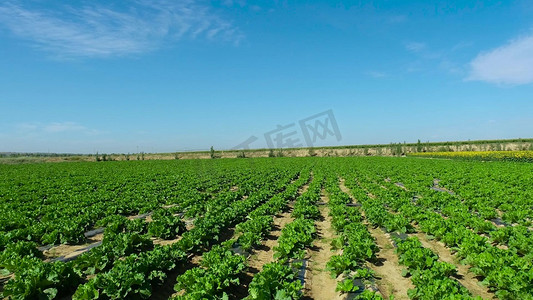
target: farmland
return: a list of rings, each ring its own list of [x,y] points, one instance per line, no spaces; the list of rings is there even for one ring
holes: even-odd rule
[[[0,165],[0,290],[4,298],[17,299],[139,299],[343,299],[350,297],[363,299],[533,299],[533,163],[502,161],[426,159],[414,157],[278,157],[272,158],[82,162],[39,164]]]
[[[478,160],[487,161],[518,161],[533,162],[533,151],[473,151],[469,152],[465,151],[461,151],[459,152],[436,152],[414,153],[409,155],[413,156],[439,158],[453,159],[455,158],[462,159]]]
[[[369,145],[371,144],[304,148],[220,150],[214,149],[214,154],[209,151],[191,151],[167,153],[147,153],[143,152],[131,154],[103,153],[85,154],[35,153],[0,153],[0,164],[36,163],[43,162],[65,162],[98,161],[170,160],[185,159],[210,159],[212,155],[221,158],[237,158],[280,157],[304,157],[387,156],[402,156],[406,155],[449,158],[462,157],[474,159],[497,159],[531,161],[533,150],[533,139],[520,139],[462,141],[444,142],[421,142],[420,140],[416,143],[396,143]]]

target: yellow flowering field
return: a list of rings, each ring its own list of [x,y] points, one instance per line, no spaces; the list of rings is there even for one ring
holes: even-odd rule
[[[465,159],[488,160],[498,160],[521,161],[533,161],[533,151],[461,151],[457,152],[427,152],[413,153],[409,156],[425,157],[446,158],[461,158]]]

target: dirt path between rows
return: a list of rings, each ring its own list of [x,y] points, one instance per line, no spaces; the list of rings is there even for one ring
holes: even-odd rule
[[[262,270],[264,265],[273,261],[274,250],[272,249],[278,244],[278,239],[281,234],[282,229],[289,223],[295,219],[291,215],[294,203],[294,200],[288,204],[286,211],[285,211],[274,216],[273,227],[271,231],[262,242],[261,245],[257,247],[247,261],[248,269],[241,279],[241,286],[233,293],[235,293],[242,297],[246,297],[249,285],[254,276]],[[306,192],[309,186],[310,181],[298,189],[298,195],[301,195]]]
[[[374,228],[370,225],[366,224],[369,231],[376,241],[376,243],[380,250],[377,254],[377,262],[368,264],[368,267],[374,271],[377,277],[376,283],[380,292],[384,298],[388,299],[392,294],[396,300],[409,299],[407,294],[408,289],[415,288],[409,279],[402,276],[402,268],[399,264],[397,255],[395,253],[393,244],[389,236],[380,229],[378,228]],[[353,203],[358,202],[353,197],[350,191],[345,185],[345,180],[341,178],[340,185],[341,190],[349,195]],[[362,212],[363,218],[364,216],[364,212]]]
[[[67,244],[55,245],[42,251],[45,257],[45,261],[62,260],[72,260],[84,253],[91,250],[91,249],[100,245],[103,239],[103,234],[104,228],[96,228],[86,233],[87,241],[80,245],[73,245]],[[166,240],[159,238],[151,238],[154,244],[160,246],[171,245],[182,239],[181,234],[172,239]],[[139,219],[143,219],[148,223],[153,222],[151,212],[149,213],[127,216],[127,219],[132,220]],[[195,219],[184,219],[186,226],[186,230],[188,231],[194,228],[194,223]],[[168,209],[177,206],[177,204],[161,205],[162,209]],[[232,191],[237,191],[240,187],[235,186],[230,189]],[[183,216],[183,212],[182,213],[174,214],[174,216]],[[249,197],[247,196],[243,196],[243,201]],[[291,183],[295,181],[294,179]]]
[[[426,234],[418,232],[420,233],[412,234],[417,237],[425,248],[427,248],[438,254],[441,261],[455,265],[457,267],[458,275],[456,278],[461,284],[471,292],[473,296],[479,296],[485,299],[495,299],[494,293],[491,293],[487,287],[481,285],[479,281],[474,274],[469,271],[469,266],[461,264],[458,260],[456,256],[451,253],[450,249],[445,246],[442,242],[428,239]]]
[[[59,258],[69,260],[74,258],[80,255],[85,252],[89,251],[93,246],[100,245],[103,239],[103,233],[101,233],[90,237],[92,238],[87,239],[86,243],[79,245],[74,245],[62,244],[43,251],[43,254],[45,258],[44,261],[48,262]]]
[[[249,267],[248,275],[252,276],[260,272],[265,264],[273,261],[273,247],[277,245],[277,240],[281,234],[281,230],[289,223],[295,219],[291,215],[294,203],[295,202],[288,203],[288,209],[284,212],[275,216],[274,218],[272,231],[270,233],[262,243],[250,257],[247,263]],[[298,195],[301,195],[306,192],[309,187],[309,183],[299,188]]]
[[[481,285],[481,284],[474,274],[469,271],[469,266],[461,264],[456,257],[452,254],[450,249],[446,247],[443,243],[435,240],[429,240],[426,234],[420,231],[418,227],[414,225],[417,232],[409,235],[417,237],[425,248],[427,248],[438,254],[441,261],[449,263],[456,266],[458,272],[455,278],[458,282],[470,291],[473,296],[479,296],[485,299],[495,299],[495,295],[486,287]],[[398,212],[389,210],[388,211],[393,214],[398,214]],[[446,217],[439,213],[444,219]]]
[[[292,206],[288,211],[278,215],[274,218],[273,229],[263,242],[251,256],[248,260],[249,269],[247,273],[249,276],[253,276],[261,271],[264,265],[268,263],[273,261],[273,253],[274,255],[273,247],[277,245],[278,238],[281,234],[281,231],[286,225],[294,220],[291,216],[292,210]]]
[[[371,235],[376,239],[376,243],[380,250],[377,254],[377,262],[368,265],[374,271],[378,277],[377,284],[380,292],[387,300],[392,294],[395,299],[409,299],[407,295],[407,291],[414,288],[414,286],[410,280],[402,276],[402,268],[399,264],[398,257],[395,252],[392,242],[389,236],[379,228],[368,228]]]
[[[82,254],[89,251],[95,247],[100,246],[103,240],[104,233],[99,233],[94,235],[87,239],[85,243],[78,245],[61,244],[45,250],[43,252],[45,258],[44,261],[47,262],[59,260],[60,261],[69,261],[75,259]],[[151,239],[154,245],[161,245],[159,246],[169,245],[173,244],[179,241],[182,237],[181,233],[180,235],[175,237],[174,239],[166,240],[159,238],[152,237]],[[193,228],[194,228],[193,221],[195,220],[186,220],[186,226],[187,232]],[[150,216],[145,219],[147,223],[150,223],[152,220]]]
[[[203,254],[191,254],[188,260],[189,262],[187,266],[178,272],[173,272],[160,288],[160,290],[154,291],[154,294],[148,299],[155,300],[159,300],[168,299],[179,294],[181,292],[175,292],[173,288],[177,277],[182,274],[187,270],[199,266],[201,262]],[[247,296],[248,285],[253,278],[253,275],[258,272],[247,272],[242,274],[239,279],[241,284],[230,291],[228,291],[230,295],[230,299],[241,299]],[[274,227],[273,232],[281,231],[282,226],[286,226],[284,225],[290,221],[283,222],[279,220],[285,217],[290,217],[290,212],[287,212],[274,217]],[[240,235],[235,233],[234,226],[220,237],[220,241],[225,241],[231,239],[235,239]],[[258,249],[265,250],[264,244],[273,237],[272,232]],[[300,194],[307,189],[308,185],[299,188]],[[277,237],[275,237],[273,242],[277,242]],[[252,255],[249,260],[254,256]],[[295,181],[294,179],[291,184]]]
[[[318,236],[309,252],[310,260],[306,274],[303,299],[329,300],[342,299],[346,297],[335,291],[337,280],[330,275],[326,268],[327,263],[333,255],[341,253],[339,251],[333,252],[331,248],[331,242],[335,236],[334,230],[331,224],[331,218],[329,215],[329,208],[327,205],[329,199],[322,190],[321,202],[327,204],[319,207],[321,213],[322,219],[316,223],[317,232]]]

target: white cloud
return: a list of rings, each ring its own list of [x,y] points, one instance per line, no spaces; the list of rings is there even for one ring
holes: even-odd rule
[[[84,131],[88,129],[86,127],[76,123],[72,122],[55,122],[45,125],[42,129],[46,132],[54,133],[58,132],[75,131]]]
[[[448,73],[457,75],[466,73],[463,67],[454,61],[453,54],[463,48],[469,47],[472,43],[460,43],[456,44],[450,48],[435,49],[422,42],[410,42],[404,44],[406,50],[412,52],[417,59],[409,64],[406,68],[406,71],[410,73],[416,72],[431,71],[438,69],[445,71]]]
[[[164,0],[150,1],[146,0],[130,1],[128,7],[121,10],[111,7],[93,4],[80,7],[64,6],[51,10],[24,7],[12,1],[8,1],[0,5],[0,25],[9,29],[15,36],[31,41],[37,47],[51,52],[60,57],[103,57],[124,55],[148,52],[161,47],[164,42],[175,42],[186,37],[193,38],[205,37],[212,40],[216,39],[234,43],[238,43],[243,36],[238,29],[230,22],[223,19],[211,11],[209,7],[197,3],[191,0],[178,1]]]
[[[464,41],[456,44],[451,48],[451,52],[459,51],[460,50],[471,47],[474,43],[470,41],[471,42],[464,42]]]
[[[39,127],[39,126],[33,123],[20,123],[22,124],[17,124],[16,128],[20,131],[33,131],[38,129]]]
[[[56,122],[46,123],[34,122],[20,123],[15,126],[17,133],[28,134],[51,134],[71,132],[82,133],[86,134],[93,135],[98,133],[98,131],[87,127],[75,122],[70,122]]]
[[[450,73],[455,74],[459,74],[463,73],[464,75],[464,70],[459,66],[455,63],[445,59],[439,63],[439,67],[444,70]]]
[[[487,52],[481,53],[474,59],[470,63],[470,73],[466,80],[475,80],[498,84],[504,84],[515,85],[533,83],[533,35],[529,35],[511,41],[507,44]]]
[[[374,78],[382,78],[387,76],[387,74],[383,72],[377,71],[371,71],[366,73],[368,74],[368,75]]]
[[[405,44],[405,48],[410,51],[413,52],[420,52],[426,49],[426,45],[425,43],[417,42],[409,42]]]

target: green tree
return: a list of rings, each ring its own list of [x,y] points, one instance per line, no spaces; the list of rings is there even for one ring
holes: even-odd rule
[[[416,149],[417,152],[422,152],[423,148],[422,144],[420,139],[418,139]]]

